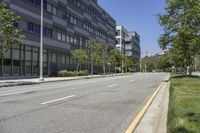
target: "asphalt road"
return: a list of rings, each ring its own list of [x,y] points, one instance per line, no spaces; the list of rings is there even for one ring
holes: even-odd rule
[[[163,79],[168,75],[164,73],[149,73],[143,74],[137,73],[132,75],[90,79],[69,81],[39,84],[40,85],[31,85],[12,87],[0,88],[0,133],[124,133],[127,128],[146,101],[158,87]]]

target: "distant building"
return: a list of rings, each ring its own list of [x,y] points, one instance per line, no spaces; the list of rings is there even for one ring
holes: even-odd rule
[[[135,64],[134,71],[139,71],[139,61],[141,57],[140,41],[140,37],[138,33],[136,32],[129,32],[122,26],[116,26],[116,48],[122,52],[120,53],[122,53],[130,57],[132,57],[133,61],[134,59],[136,63]]]
[[[124,55],[125,53],[125,40],[128,36],[128,31],[122,26],[116,26],[116,48],[122,52]]]
[[[141,56],[140,43],[140,37],[137,32],[130,32],[129,31],[128,36],[125,40],[125,54],[128,56],[132,56],[136,61],[140,61],[139,60]]]
[[[140,48],[140,37],[138,33],[136,32],[129,32],[122,26],[116,26],[116,48],[119,49],[122,53],[127,55],[128,56],[132,56],[134,59],[139,60],[141,55]]]

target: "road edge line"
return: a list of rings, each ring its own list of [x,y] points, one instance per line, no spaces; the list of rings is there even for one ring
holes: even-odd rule
[[[166,81],[165,79],[164,81],[162,81],[158,88],[156,90],[147,101],[143,107],[136,116],[133,120],[129,126],[126,130],[125,133],[132,133],[136,128],[143,117],[153,101],[161,88]]]

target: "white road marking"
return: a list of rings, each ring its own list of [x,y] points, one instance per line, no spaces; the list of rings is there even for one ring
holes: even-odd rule
[[[51,100],[46,102],[40,103],[43,105],[55,102],[63,100],[70,98],[75,97],[75,95],[71,95],[69,96],[57,99]]]
[[[134,82],[136,80],[131,80],[128,82]]]
[[[109,88],[119,85],[117,84],[114,84],[107,86]]]

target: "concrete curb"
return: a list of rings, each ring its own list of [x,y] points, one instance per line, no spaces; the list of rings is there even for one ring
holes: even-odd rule
[[[0,88],[3,87],[19,86],[28,85],[40,84],[45,83],[55,82],[70,81],[76,80],[89,79],[99,78],[108,77],[120,76],[124,76],[132,74],[133,73],[125,73],[123,74],[105,75],[101,75],[82,77],[76,77],[69,79],[63,79],[53,80],[47,81],[49,80],[43,81],[31,81],[33,82],[29,81],[22,81],[14,82],[15,81],[11,82],[13,81],[5,82],[0,82]]]

